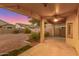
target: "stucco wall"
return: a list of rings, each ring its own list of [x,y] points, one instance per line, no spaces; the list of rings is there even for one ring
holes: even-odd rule
[[[67,44],[68,44],[76,49],[76,50],[79,56],[79,18],[78,20],[79,15],[78,17],[79,11],[77,15],[76,13],[68,17],[66,23],[66,40]],[[73,25],[72,29],[73,37],[74,38],[71,38],[67,37],[67,33],[68,35],[67,30],[68,29],[67,26],[68,23],[72,23]]]

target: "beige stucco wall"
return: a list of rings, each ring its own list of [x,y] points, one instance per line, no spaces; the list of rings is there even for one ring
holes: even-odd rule
[[[77,15],[76,13],[72,15],[67,18],[66,25],[66,43],[75,48],[79,56],[79,18],[78,20],[79,15],[78,17],[79,12]],[[67,24],[69,23],[73,23],[72,34],[73,32],[73,38],[68,38],[67,35]]]

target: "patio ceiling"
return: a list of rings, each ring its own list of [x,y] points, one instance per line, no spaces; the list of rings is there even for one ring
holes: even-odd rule
[[[66,17],[72,14],[73,13],[74,13],[78,6],[78,4],[55,4],[51,3],[51,4],[46,3],[46,4],[41,3],[35,4],[37,3],[32,3],[18,4],[20,3],[16,4],[12,3],[10,4],[0,4],[1,9],[2,8],[6,8],[10,10],[21,14],[30,16],[36,18],[40,18],[40,16],[42,16],[50,18],[52,17],[50,16],[55,17],[53,16],[58,15],[58,17]]]

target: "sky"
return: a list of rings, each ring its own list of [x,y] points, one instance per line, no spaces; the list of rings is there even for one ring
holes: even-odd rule
[[[0,20],[6,21],[8,23],[12,24],[21,23],[25,24],[28,23],[28,16],[27,16],[13,12],[9,10],[2,8],[0,8]]]

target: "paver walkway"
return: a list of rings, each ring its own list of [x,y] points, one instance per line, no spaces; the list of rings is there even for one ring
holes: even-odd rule
[[[74,49],[66,44],[65,42],[57,41],[59,40],[54,40],[48,39],[50,40],[45,40],[45,43],[40,43],[37,45],[26,51],[19,55],[22,56],[76,56],[77,54],[75,50],[76,49]]]

